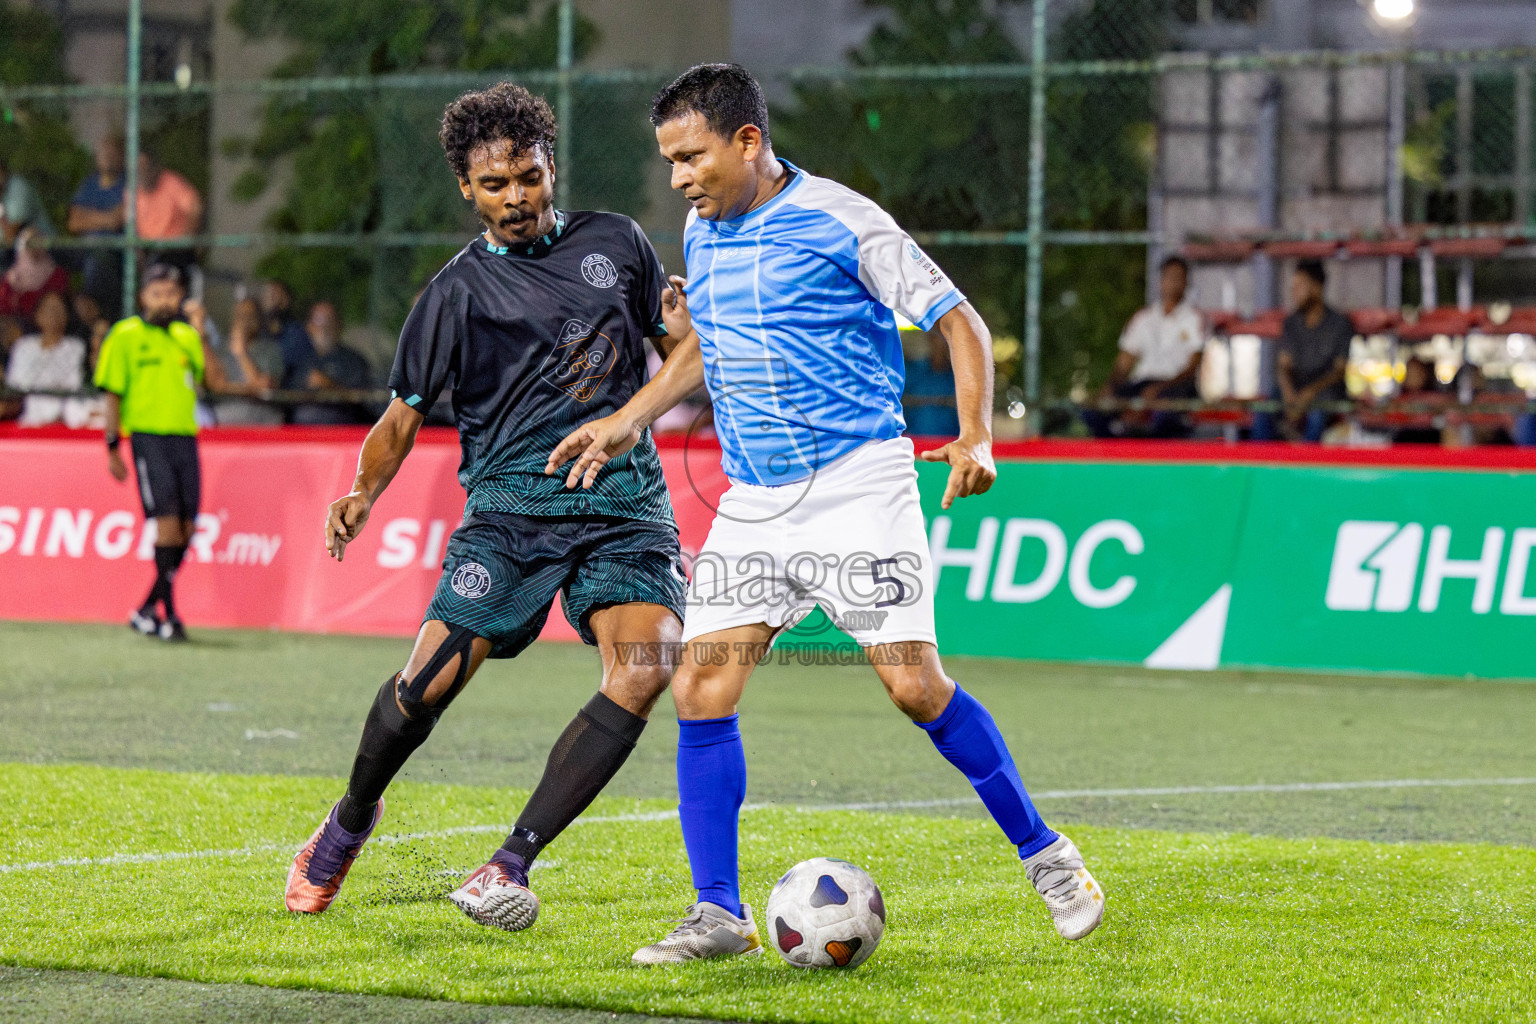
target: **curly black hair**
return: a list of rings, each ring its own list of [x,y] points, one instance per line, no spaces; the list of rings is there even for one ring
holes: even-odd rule
[[[478,148],[503,142],[509,143],[513,154],[520,154],[542,146],[546,154],[551,154],[558,130],[553,112],[546,100],[532,94],[523,86],[508,82],[502,82],[483,90],[470,91],[461,95],[447,106],[442,117],[439,136],[447,161],[458,179],[467,181],[470,155]]]

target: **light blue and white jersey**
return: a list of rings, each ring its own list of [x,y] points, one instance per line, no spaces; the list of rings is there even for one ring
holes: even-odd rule
[[[795,175],[782,191],[762,206],[730,221],[709,221],[690,211],[684,236],[689,306],[701,345],[725,471],[732,480],[769,486],[793,483],[869,441],[896,438],[906,429],[900,404],[905,370],[893,309],[924,331],[965,299],[948,278],[884,210],[869,199],[834,181],[811,175],[783,161]]]

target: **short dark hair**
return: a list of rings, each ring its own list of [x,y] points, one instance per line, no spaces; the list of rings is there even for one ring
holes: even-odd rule
[[[174,264],[163,262],[150,263],[143,274],[143,286],[160,281],[169,281],[180,287],[185,287],[182,270]]]
[[[740,65],[728,63],[694,65],[661,91],[653,98],[650,121],[656,127],[695,111],[702,116],[712,131],[730,140],[744,125],[751,124],[761,130],[764,147],[771,148],[768,108],[760,86],[748,71]]]
[[[1296,273],[1307,276],[1320,286],[1326,285],[1327,275],[1324,265],[1321,261],[1310,259],[1300,261],[1296,266]]]
[[[1178,266],[1188,277],[1190,270],[1190,264],[1185,258],[1179,255],[1169,255],[1162,260],[1160,266],[1160,271],[1164,272],[1171,267]]]
[[[540,147],[551,156],[558,129],[553,112],[545,100],[532,94],[523,86],[508,82],[501,82],[486,89],[464,93],[447,106],[442,117],[439,136],[447,161],[458,179],[467,180],[470,155],[477,149],[507,141],[514,156]]]

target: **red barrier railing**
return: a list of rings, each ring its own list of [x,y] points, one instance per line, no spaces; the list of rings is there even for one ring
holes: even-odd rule
[[[1449,449],[1434,445],[1402,444],[1386,448],[1329,446],[1288,442],[1171,441],[1116,439],[1045,439],[997,441],[992,449],[995,458],[1030,461],[1175,462],[1254,464],[1302,464],[1419,467],[1450,467],[1536,471],[1536,449],[1495,446]],[[369,428],[358,426],[289,426],[281,427],[217,427],[204,430],[199,439],[205,443],[267,441],[287,443],[361,443]],[[100,436],[99,432],[57,426],[26,428],[0,422],[0,438],[87,439]],[[719,450],[714,437],[662,433],[656,438],[659,449]],[[458,444],[457,432],[447,427],[424,427],[418,436],[418,444]],[[934,449],[952,439],[933,437],[914,437],[918,451]]]

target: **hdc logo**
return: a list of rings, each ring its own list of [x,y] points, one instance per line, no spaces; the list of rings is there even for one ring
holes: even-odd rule
[[[1502,563],[1504,582],[1498,610],[1505,615],[1536,615],[1536,596],[1527,596],[1526,587],[1532,552],[1536,547],[1536,528],[1515,528],[1505,562],[1505,529],[1489,526],[1483,535],[1480,555],[1475,558],[1451,558],[1452,529],[1440,524],[1430,530],[1427,550],[1420,573],[1421,554],[1424,550],[1425,528],[1417,523],[1345,521],[1338,529],[1324,604],[1331,610],[1401,612],[1412,607],[1416,583],[1418,587],[1417,609],[1426,613],[1439,610],[1443,583],[1448,579],[1474,580],[1471,610],[1480,615],[1492,611]]]
[[[1098,550],[1112,542],[1129,555],[1141,555],[1145,549],[1144,537],[1131,522],[1115,519],[1101,521],[1086,528],[1075,543],[1070,543],[1063,529],[1052,521],[1032,518],[1009,518],[1002,524],[997,517],[984,517],[979,523],[975,547],[970,549],[950,546],[951,518],[941,515],[934,518],[931,529],[930,550],[936,578],[947,567],[968,568],[966,600],[979,603],[988,595],[988,576],[992,574],[990,598],[995,603],[1024,604],[1039,602],[1054,592],[1065,575],[1071,595],[1086,608],[1105,609],[1123,604],[1137,587],[1137,577],[1127,574],[1118,577],[1106,587],[1096,586],[1089,572]],[[1035,578],[1024,582],[1016,579],[1025,542],[1039,542],[1043,547],[1044,561]]]

